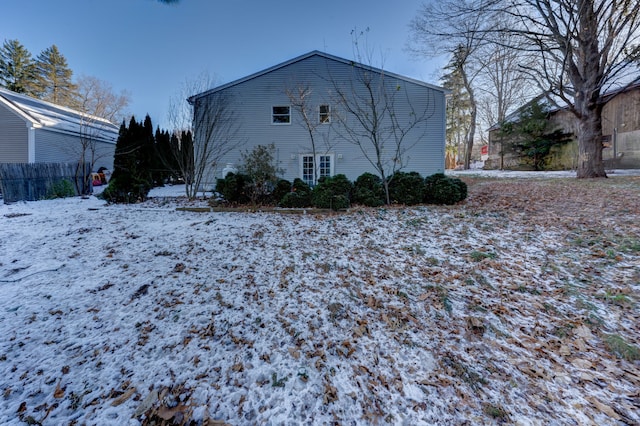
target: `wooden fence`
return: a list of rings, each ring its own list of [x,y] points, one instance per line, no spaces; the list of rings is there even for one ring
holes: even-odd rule
[[[71,189],[76,196],[84,193],[91,193],[91,180],[89,176],[91,169],[89,164],[69,163],[0,163],[0,190],[5,203],[20,201],[34,201],[59,196],[60,188]]]

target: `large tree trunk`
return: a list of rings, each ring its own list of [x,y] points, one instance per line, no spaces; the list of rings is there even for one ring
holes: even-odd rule
[[[602,106],[596,101],[581,102],[576,98],[576,109],[579,113],[577,134],[578,144],[578,153],[577,178],[596,178],[607,177],[604,167],[602,156],[603,145],[602,142]]]

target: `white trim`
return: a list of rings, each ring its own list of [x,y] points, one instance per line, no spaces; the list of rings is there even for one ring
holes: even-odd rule
[[[33,126],[28,126],[28,163],[35,163],[36,159],[35,151],[36,147],[35,142],[35,127]]]
[[[312,183],[304,179],[304,157],[313,157],[312,153],[306,152],[308,153],[302,153],[298,155],[299,171],[298,175],[300,179],[304,181],[308,184],[313,185],[317,184],[317,181],[315,181],[315,176],[317,172],[318,177],[321,177],[319,168],[320,162],[320,158],[326,156],[330,157],[329,172],[329,176],[335,176],[335,153],[320,153],[316,154],[313,165],[315,169],[314,178]]]
[[[271,123],[272,125],[281,126],[291,125],[292,121],[292,109],[291,105],[283,105],[279,104],[281,105],[272,105],[271,108],[271,114],[270,112],[271,119]],[[274,116],[276,116],[276,114],[274,114],[274,108],[286,108],[284,107],[288,108],[289,112],[288,114],[289,120],[288,122],[274,122]],[[287,115],[283,114],[277,114],[277,116],[281,116],[283,117]]]
[[[319,124],[323,125],[328,124],[326,125],[331,124],[331,106],[328,104],[322,104],[318,105],[318,120]],[[322,106],[326,106],[327,108],[326,118],[328,118],[324,121],[322,121],[322,114],[320,110]]]

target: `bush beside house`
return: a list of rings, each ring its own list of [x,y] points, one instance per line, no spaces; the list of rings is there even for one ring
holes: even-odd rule
[[[284,208],[302,208],[311,207],[336,210],[346,209],[352,205],[362,205],[375,208],[384,204],[384,192],[380,178],[370,173],[363,173],[353,184],[343,175],[321,178],[316,186],[312,188],[300,179],[295,179],[292,183],[283,179],[279,180],[271,195],[272,204]],[[415,172],[408,173],[398,172],[389,179],[394,204],[403,205],[429,204],[448,205],[455,204],[467,198],[467,186],[461,179],[448,177],[441,173],[432,175],[425,179]],[[229,173],[225,178],[217,180],[216,191],[226,202],[236,205],[250,202],[244,191],[252,185],[248,176]]]

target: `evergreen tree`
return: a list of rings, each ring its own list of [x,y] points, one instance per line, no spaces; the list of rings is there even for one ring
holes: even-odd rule
[[[518,121],[504,123],[501,128],[501,134],[509,139],[508,144],[513,151],[521,156],[525,163],[528,162],[536,171],[544,170],[547,157],[553,146],[561,145],[572,141],[572,133],[565,133],[560,130],[551,130],[550,127],[548,108],[542,103],[536,100],[530,103],[520,111],[519,117]]]
[[[451,91],[451,96],[447,99],[446,112],[446,148],[448,153],[457,153],[459,158],[463,158],[467,139],[471,124],[471,103],[469,93],[467,92],[462,71],[459,55],[454,54],[451,60],[445,67],[446,74],[441,79],[443,86]]]
[[[171,139],[169,133],[166,131],[161,131],[159,127],[158,127],[155,134],[155,160],[156,164],[154,168],[155,170],[153,178],[156,185],[163,186],[166,180],[171,177],[175,177],[175,161],[171,152]]]
[[[35,65],[37,77],[34,90],[39,98],[53,103],[70,107],[76,107],[76,99],[77,86],[72,83],[72,70],[68,67],[66,59],[59,51],[56,45],[53,45],[39,54],[35,61]]]
[[[30,52],[17,40],[5,40],[0,50],[0,85],[12,91],[29,95],[34,95],[34,86],[36,79],[36,71],[35,62],[32,57]]]
[[[148,140],[149,131],[146,124],[136,122],[132,115],[128,128],[123,121],[120,129],[114,159],[114,169],[110,183],[103,193],[103,197],[110,202],[131,203],[145,200],[152,186],[150,170],[148,168],[149,161]],[[150,118],[144,122],[151,124]],[[153,144],[153,137],[151,133],[151,141]]]

